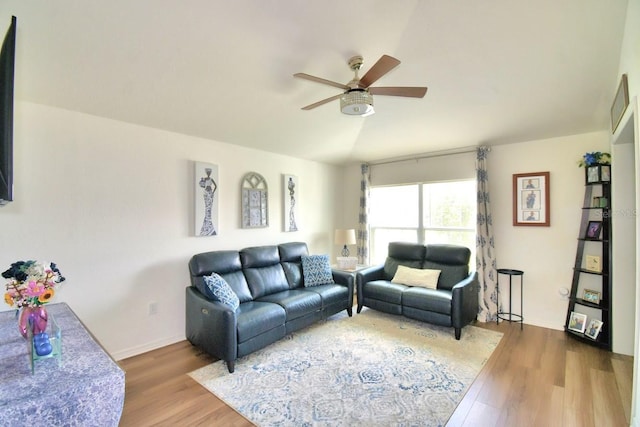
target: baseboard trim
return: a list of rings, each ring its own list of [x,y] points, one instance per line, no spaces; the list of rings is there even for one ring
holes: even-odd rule
[[[117,361],[138,355],[150,351],[185,340],[185,336],[174,336],[172,337],[168,337],[155,341],[142,344],[141,345],[118,351],[110,355]]]

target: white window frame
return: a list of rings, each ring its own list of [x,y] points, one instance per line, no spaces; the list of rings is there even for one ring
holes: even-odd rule
[[[424,185],[436,184],[439,182],[421,182],[417,183],[411,183],[395,185],[390,185],[372,186],[372,189],[377,188],[393,187],[412,186],[417,186],[418,196],[418,228],[410,227],[377,226],[369,225],[370,234],[369,251],[373,260],[375,256],[374,248],[375,248],[376,231],[381,230],[389,230],[414,231],[416,235],[416,243],[421,244],[425,244],[425,236],[428,231],[442,231],[465,232],[470,232],[476,235],[477,231],[475,226],[470,228],[460,227],[425,227],[424,224]],[[476,180],[462,179],[461,180],[447,181],[447,183],[470,182]],[[475,246],[471,248],[472,253],[471,262],[475,262]]]

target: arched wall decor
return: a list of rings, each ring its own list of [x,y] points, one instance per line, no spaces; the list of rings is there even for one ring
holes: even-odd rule
[[[242,220],[242,228],[257,228],[268,227],[268,188],[267,183],[263,176],[255,172],[250,172],[244,175],[241,186]]]

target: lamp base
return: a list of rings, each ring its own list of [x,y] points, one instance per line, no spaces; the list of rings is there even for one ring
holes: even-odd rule
[[[349,257],[350,252],[346,244],[345,244],[341,252],[341,255],[344,257]]]

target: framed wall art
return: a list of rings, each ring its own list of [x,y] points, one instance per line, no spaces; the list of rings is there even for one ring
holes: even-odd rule
[[[535,172],[535,173],[513,174],[513,226],[550,226],[550,201],[549,203],[550,176],[549,172]]]
[[[283,210],[283,215],[284,232],[293,232],[298,231],[298,211],[299,194],[298,177],[294,175],[285,175],[283,177],[283,203],[284,201]]]
[[[628,84],[627,75],[623,73],[618,88],[612,104],[611,111],[611,119],[612,133],[616,133],[615,132],[620,122],[629,103]]]
[[[213,164],[200,162],[195,162],[195,177],[194,181],[195,193],[195,236],[213,236],[217,235],[218,225],[218,166]]]
[[[268,227],[268,188],[267,183],[263,176],[255,172],[248,172],[243,178],[241,186],[241,201],[242,219],[241,217],[242,228],[259,228]]]

